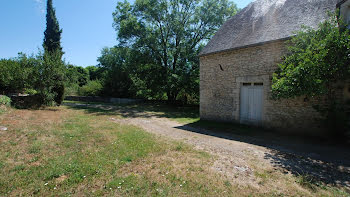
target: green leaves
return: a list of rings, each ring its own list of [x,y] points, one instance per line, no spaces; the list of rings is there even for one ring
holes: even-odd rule
[[[1,105],[10,106],[11,102],[11,99],[9,97],[2,95],[0,95],[0,107]]]
[[[348,79],[350,74],[349,70],[350,64],[350,40],[349,31],[342,29],[335,15],[332,15],[329,20],[322,22],[316,30],[308,27],[303,27],[302,31],[298,32],[296,36],[291,39],[288,46],[289,54],[285,57],[283,62],[279,64],[279,68],[273,76],[273,81],[272,90],[274,98],[287,98],[301,96],[311,96],[324,95],[330,92],[331,84]]]
[[[44,33],[45,36],[43,46],[44,50],[49,53],[55,53],[56,51],[60,51],[62,57],[63,54],[61,44],[61,37],[62,31],[59,26],[59,24],[56,17],[55,10],[52,4],[52,0],[47,0],[47,4],[46,23],[46,29]]]
[[[43,102],[42,105],[52,105],[55,101],[59,104],[63,101],[64,88],[64,84],[66,68],[63,61],[61,59],[61,51],[56,51],[52,53],[48,53],[40,54],[36,57],[38,61],[36,67],[35,72],[36,70],[35,77],[36,82],[35,86]]]
[[[24,55],[20,53],[17,58],[9,59],[0,59],[0,94],[7,93],[12,93],[20,91],[26,88],[31,88],[34,84],[32,79],[34,70],[34,66],[36,65],[37,60],[33,57]]]
[[[114,28],[117,30],[119,45],[125,47],[143,55],[142,61],[132,60],[133,70],[142,73],[130,72],[133,73],[131,77],[134,84],[143,84],[143,87],[151,88],[153,92],[160,91],[156,94],[160,96],[166,93],[169,100],[175,100],[178,94],[183,91],[198,95],[199,61],[197,56],[202,47],[214,34],[226,19],[236,14],[238,10],[235,4],[227,0],[195,0],[191,1],[183,0],[137,0],[132,5],[126,1],[118,3],[116,10],[113,14],[114,20]],[[143,74],[148,67],[147,65],[153,65],[152,70],[148,73],[152,74],[154,70],[158,70],[158,74],[147,76]],[[158,85],[153,82],[158,81]],[[153,83],[153,87],[148,86]]]

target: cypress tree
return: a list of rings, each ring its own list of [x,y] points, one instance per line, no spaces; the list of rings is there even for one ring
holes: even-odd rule
[[[46,29],[44,33],[45,36],[43,45],[45,52],[51,53],[56,52],[60,52],[62,57],[63,53],[61,45],[61,36],[62,30],[60,29],[58,21],[56,17],[55,9],[54,9],[52,4],[52,0],[47,0],[47,5],[46,24]]]
[[[55,9],[54,9],[52,4],[52,0],[47,0],[46,26],[46,29],[44,33],[44,40],[43,44],[44,52],[45,66],[44,64],[45,69],[52,72],[47,73],[48,82],[45,85],[49,91],[49,93],[54,95],[53,101],[55,101],[57,105],[61,105],[63,101],[64,97],[64,78],[65,73],[64,68],[64,64],[62,60],[63,53],[61,45],[61,39],[62,29],[60,29],[58,21],[56,17]],[[47,95],[43,94],[43,97],[47,97]]]

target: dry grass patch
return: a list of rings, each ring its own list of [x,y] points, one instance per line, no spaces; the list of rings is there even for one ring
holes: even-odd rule
[[[41,196],[60,195],[71,195],[75,196],[88,195],[100,196],[120,194],[127,194],[141,196],[146,194],[159,195],[167,194],[184,196],[192,194],[216,194],[221,192],[216,184],[219,178],[208,169],[212,160],[208,154],[196,151],[182,143],[169,142],[158,138],[133,126],[116,124],[110,121],[110,116],[87,114],[82,111],[76,111],[63,108],[50,108],[42,110],[13,110],[2,117],[1,122],[10,129],[0,134],[0,173],[7,176],[0,176],[0,196],[24,196],[37,195]],[[121,178],[135,188],[129,191],[117,189]],[[206,173],[212,173],[209,177]]]

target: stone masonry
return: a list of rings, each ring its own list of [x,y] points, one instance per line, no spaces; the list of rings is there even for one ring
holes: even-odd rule
[[[319,135],[323,129],[319,124],[321,117],[319,113],[312,107],[312,102],[304,98],[288,99],[284,99],[275,101],[271,99],[271,81],[273,72],[277,70],[277,65],[286,53],[286,46],[285,41],[274,41],[268,43],[229,51],[212,54],[200,57],[200,115],[202,119],[223,121],[236,122],[240,122],[240,90],[243,83],[263,83],[263,100],[262,127],[273,128],[285,132],[295,131],[311,134]]]

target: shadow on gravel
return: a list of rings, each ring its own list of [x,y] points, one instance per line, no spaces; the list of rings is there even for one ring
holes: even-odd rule
[[[265,159],[269,160],[274,166],[279,168],[287,173],[289,172],[297,176],[307,177],[307,182],[311,184],[316,184],[320,183],[339,185],[350,188],[350,147],[332,142],[328,142],[323,139],[319,139],[312,137],[302,137],[277,134],[270,131],[259,128],[254,128],[242,125],[229,123],[221,123],[200,120],[196,122],[175,128],[179,129],[202,134],[256,145],[265,147],[271,150],[270,153],[265,153]],[[190,108],[169,107],[163,104],[155,105],[140,104],[136,105],[122,105],[92,104],[64,103],[71,109],[80,110],[97,115],[111,115],[120,116],[126,118],[149,118],[153,117],[166,118],[194,118],[198,117],[198,109]]]
[[[282,169],[285,173],[289,172],[297,176],[305,177],[310,184],[317,184],[321,183],[338,185],[350,188],[350,147],[345,145],[335,144],[332,142],[325,143],[324,139],[320,139],[308,137],[289,136],[275,133],[270,131],[259,128],[254,128],[242,125],[226,123],[219,123],[208,121],[200,121],[193,123],[178,127],[176,128],[184,130],[221,138],[252,144],[265,147],[271,150],[270,153],[265,153],[265,159],[269,160],[276,167]],[[215,127],[215,125],[220,125]]]

